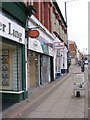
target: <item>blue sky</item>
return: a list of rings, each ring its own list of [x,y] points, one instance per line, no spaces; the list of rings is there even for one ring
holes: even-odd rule
[[[67,2],[67,17],[68,33],[68,39],[71,40],[75,41],[78,48],[81,52],[87,52],[87,50],[85,51],[86,48],[88,48],[88,1],[90,1],[90,0],[72,0],[74,1],[69,0],[67,0],[72,2]],[[66,0],[56,0],[62,13],[65,19],[65,6],[64,4]]]

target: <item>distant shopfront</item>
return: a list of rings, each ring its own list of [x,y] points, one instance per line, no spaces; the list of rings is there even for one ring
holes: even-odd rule
[[[64,63],[63,59],[64,55],[63,56],[64,52],[64,46],[65,48],[64,43],[65,42],[61,42],[59,38],[58,40],[57,36],[54,44],[54,48],[56,52],[55,53],[55,77],[58,78],[60,77],[62,73],[62,69],[64,69],[63,66],[64,68]]]

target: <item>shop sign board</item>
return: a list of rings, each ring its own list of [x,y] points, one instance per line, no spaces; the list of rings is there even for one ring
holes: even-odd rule
[[[25,29],[19,25],[15,22],[11,20],[5,16],[0,13],[0,36],[7,38],[16,42],[20,42],[19,43],[25,44]]]
[[[28,36],[31,38],[37,38],[39,35],[39,31],[37,30],[29,30],[28,32]]]
[[[64,42],[55,42],[54,45],[54,49],[64,49]]]
[[[29,37],[29,44],[28,49],[31,50],[41,53],[43,53],[43,51],[40,41],[38,41],[38,40],[33,38],[33,39],[32,41]]]

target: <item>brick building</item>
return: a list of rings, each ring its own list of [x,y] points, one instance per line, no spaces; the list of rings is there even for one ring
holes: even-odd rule
[[[74,58],[78,57],[77,56],[77,47],[75,42],[74,41],[70,41],[69,39],[69,55]]]
[[[38,0],[35,2],[31,0],[25,0],[24,2],[26,6],[30,6],[31,5],[35,8],[36,12],[34,16],[42,23],[42,25],[46,27],[50,32],[51,33],[55,32],[55,33],[61,40],[65,42],[66,45],[66,38],[67,26],[62,14],[58,5],[56,1],[52,2],[54,1],[52,0],[49,2],[46,1],[45,3],[44,0]]]
[[[61,73],[63,73],[67,72],[67,45],[66,38],[67,30],[67,26],[62,14],[58,5],[56,1],[53,2],[52,0],[48,2],[48,1],[45,2],[44,0],[38,1],[40,0],[34,1],[29,0],[24,2],[26,6],[33,6],[35,8],[36,12],[34,16],[41,24],[41,26],[45,27],[46,32],[50,33],[50,34],[54,35],[54,38],[55,36],[53,43],[52,42],[53,46],[55,42],[62,42],[64,43],[64,47],[63,50],[59,50],[61,49],[55,51],[56,53],[54,59],[54,73],[57,75],[59,72],[59,77]],[[51,43],[49,40],[48,44],[50,45]],[[56,55],[59,53],[60,56]],[[59,40],[56,40],[57,39]]]
[[[70,39],[68,43],[69,43],[68,47],[69,45],[69,55],[71,59],[71,64],[73,65],[77,64],[78,60],[77,62],[79,55],[78,51],[77,53],[78,49],[77,51],[77,46],[75,42],[74,41],[70,41]]]

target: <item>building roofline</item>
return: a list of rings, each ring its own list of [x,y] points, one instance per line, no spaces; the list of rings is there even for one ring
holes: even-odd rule
[[[61,17],[63,21],[65,26],[67,27],[66,21],[65,21],[60,9],[56,1],[57,0],[54,0],[53,3]]]

